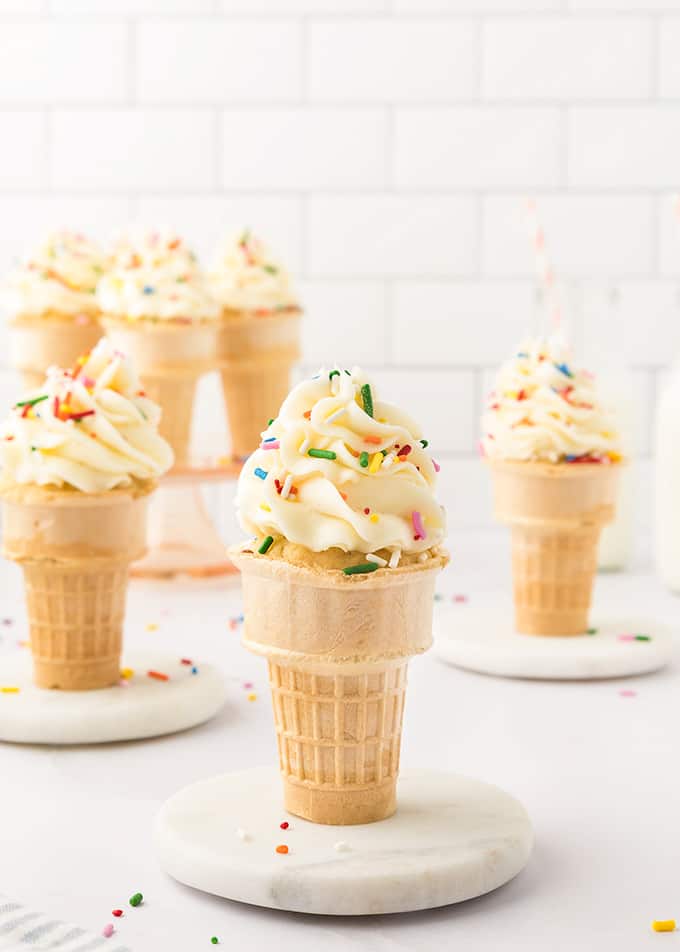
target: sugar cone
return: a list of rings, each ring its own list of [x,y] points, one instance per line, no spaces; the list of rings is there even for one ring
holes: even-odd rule
[[[115,347],[131,357],[139,373],[148,396],[160,405],[162,414],[159,430],[174,450],[176,466],[188,463],[195,392],[198,378],[216,365],[216,349],[217,329],[216,322],[207,321],[184,323],[159,320],[155,321],[143,318],[127,321],[105,315],[102,320],[107,334]]]
[[[411,656],[424,652],[431,644],[432,606],[436,573],[447,562],[444,556],[377,575],[347,576],[338,571],[321,572],[235,549],[230,554],[242,574],[245,613],[244,646],[267,657],[286,809],[312,822],[343,825],[371,822],[386,818],[396,810],[396,789],[408,661]]]
[[[3,555],[21,564],[24,575],[35,683],[40,687],[70,690],[90,690],[117,684],[119,677],[128,565],[145,552],[145,511],[147,496],[152,486],[133,490],[118,490],[96,495],[31,487],[16,486],[3,490]]]
[[[80,315],[74,317],[50,314],[43,317],[18,317],[9,324],[9,360],[11,365],[20,372],[24,386],[28,391],[43,385],[47,368],[53,365],[65,368],[73,367],[77,358],[91,350],[102,336],[102,329],[96,316]]]
[[[597,568],[597,551],[602,527],[614,519],[620,465],[613,464],[556,464],[492,460],[490,464],[492,468],[496,518],[512,527],[512,564],[516,627],[521,633],[543,635],[580,635],[586,633],[594,579]]]
[[[254,313],[226,311],[220,326],[217,349],[233,456],[246,457],[258,446],[260,434],[270,418],[274,416],[289,391],[291,369],[299,357],[300,311],[294,310],[258,316]]]

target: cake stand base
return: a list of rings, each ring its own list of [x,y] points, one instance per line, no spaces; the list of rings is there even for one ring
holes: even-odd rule
[[[663,667],[669,662],[673,650],[670,631],[658,623],[639,618],[595,619],[590,634],[566,637],[525,635],[515,631],[511,615],[500,609],[481,609],[461,606],[453,608],[436,607],[434,623],[434,652],[442,660],[455,666],[476,672],[504,677],[568,680],[615,678],[649,673]],[[650,640],[635,639],[636,634]]]
[[[191,728],[212,718],[225,705],[226,687],[221,674],[212,666],[199,663],[185,666],[180,658],[157,652],[126,652],[121,667],[133,670],[133,676],[121,680],[121,685],[99,690],[72,692],[37,688],[32,681],[30,652],[0,656],[0,741],[57,745],[87,744],[130,740],[163,735]],[[168,675],[168,681],[148,676],[148,670]]]
[[[236,478],[241,465],[227,460],[224,465],[210,464],[175,470],[168,474],[150,500],[148,515],[148,550],[145,557],[131,566],[131,576],[141,578],[170,579],[180,576],[199,578],[218,576],[229,576],[234,580],[238,580],[238,572],[227,556],[226,547],[206,510],[200,488],[202,483],[213,483]]]
[[[280,777],[273,769],[261,768],[218,776],[183,789],[164,804],[156,820],[155,843],[162,868],[181,883],[215,895],[250,904],[295,912],[328,915],[367,915],[415,911],[451,904],[488,893],[512,879],[527,864],[533,841],[531,825],[522,806],[501,789],[467,778],[426,770],[404,771],[399,781],[397,814],[381,822],[345,827],[317,825],[288,814],[283,809]],[[280,844],[288,845],[287,855],[275,852]],[[279,829],[285,819],[290,828]]]

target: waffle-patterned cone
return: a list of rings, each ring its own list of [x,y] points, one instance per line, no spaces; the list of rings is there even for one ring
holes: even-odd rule
[[[145,390],[150,399],[157,403],[161,408],[162,413],[158,432],[168,441],[175,455],[175,465],[182,465],[188,461],[191,438],[193,411],[198,376],[156,373],[147,372],[143,379]]]
[[[87,690],[106,687],[118,682],[129,563],[144,554],[146,493],[151,489],[151,485],[133,491],[119,490],[92,496],[74,491],[44,490],[37,487],[17,487],[4,492],[3,509],[4,534],[3,543],[4,554],[20,564],[24,575],[35,683],[40,687],[70,690]]]
[[[580,635],[586,633],[594,580],[597,568],[597,550],[602,527],[613,519],[620,466],[603,464],[547,464],[492,461],[496,517],[511,526],[513,585],[516,627],[521,633],[551,636]]]
[[[10,364],[21,373],[23,383],[27,390],[34,389],[43,384],[47,367],[54,365],[65,368],[73,367],[77,358],[91,350],[102,336],[102,327],[95,318],[78,320],[67,317],[47,316],[38,318],[19,318],[9,325]]]
[[[260,444],[260,435],[267,425],[268,420],[277,413],[290,388],[290,371],[296,357],[290,356],[273,361],[265,359],[242,362],[235,361],[223,363],[221,372],[222,386],[229,429],[232,455],[239,458],[248,457]]]
[[[127,563],[113,563],[96,571],[88,571],[85,566],[62,567],[44,561],[23,564],[35,683],[40,687],[74,690],[96,689],[117,683],[120,676],[120,662],[127,581]]]
[[[230,553],[242,574],[245,612],[244,643],[249,650],[267,656],[286,809],[313,822],[342,825],[371,822],[388,817],[396,809],[396,789],[408,658],[427,650],[431,643],[431,621],[435,577],[447,560],[446,555],[379,575],[345,576],[339,572],[322,572],[234,550]]]

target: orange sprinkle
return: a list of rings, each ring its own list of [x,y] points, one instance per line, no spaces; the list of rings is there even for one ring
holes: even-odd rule
[[[153,670],[149,670],[147,673],[148,676],[155,679],[163,681],[169,681],[169,675]]]
[[[311,412],[310,410],[303,412],[303,417],[308,420],[311,419]]]
[[[283,844],[276,846],[276,852],[279,854],[287,854],[289,851],[288,846],[284,844]]]
[[[347,501],[347,494],[340,492],[340,494],[343,500],[346,501]]]
[[[368,436],[364,438],[364,442],[369,444],[378,445],[382,442],[381,438],[373,436]]]

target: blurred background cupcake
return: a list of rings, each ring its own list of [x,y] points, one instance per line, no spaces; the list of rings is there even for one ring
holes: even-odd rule
[[[177,464],[187,463],[195,392],[198,377],[215,365],[219,308],[210,295],[195,255],[177,235],[171,232],[138,230],[127,234],[115,244],[110,272],[99,283],[97,297],[103,313],[102,322],[115,347],[132,357],[148,396],[162,407],[160,431],[172,446]]]
[[[105,269],[105,255],[100,246],[76,231],[60,230],[49,234],[5,279],[2,298],[9,317],[9,357],[11,365],[22,374],[25,388],[37,387],[42,381],[49,365],[71,366],[78,355],[88,352],[102,335],[99,320],[100,314],[95,292],[97,284]]]
[[[264,244],[248,228],[222,243],[215,254],[209,274],[211,292],[221,307],[222,316],[218,338],[218,354],[233,456],[246,457],[258,446],[260,433],[277,410],[289,390],[291,369],[300,355],[300,308],[287,271],[272,257]]]

